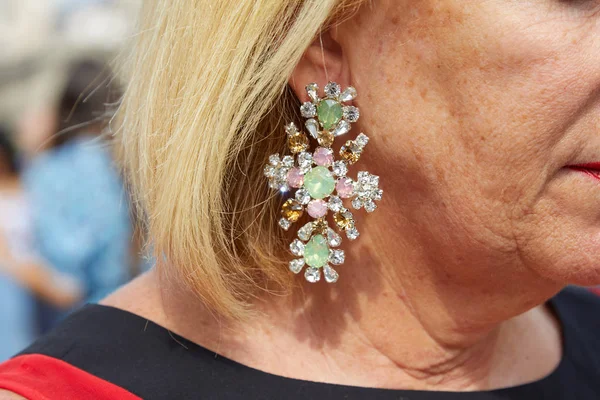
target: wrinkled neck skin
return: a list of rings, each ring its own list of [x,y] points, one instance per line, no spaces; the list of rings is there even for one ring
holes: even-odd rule
[[[336,285],[303,283],[291,296],[269,295],[256,305],[260,314],[243,323],[234,323],[215,318],[179,285],[154,270],[134,282],[129,294],[115,294],[105,303],[136,312],[209,349],[241,363],[273,374],[300,379],[357,386],[399,389],[461,391],[489,390],[532,382],[550,374],[558,365],[562,354],[560,327],[556,318],[544,302],[561,288],[557,285],[543,282],[536,287],[517,284],[528,280],[526,272],[504,284],[502,273],[481,280],[469,275],[456,278],[426,261],[436,257],[429,248],[426,257],[397,235],[385,231],[385,215],[378,218],[374,215],[364,219],[362,239],[347,247],[346,263],[338,269],[340,278]]]

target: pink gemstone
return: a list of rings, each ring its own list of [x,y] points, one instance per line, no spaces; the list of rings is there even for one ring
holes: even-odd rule
[[[327,166],[325,167],[332,165],[333,161],[333,153],[331,149],[324,148],[322,147],[318,147],[315,151],[313,155],[313,159],[317,165],[322,166]]]
[[[328,208],[327,203],[324,201],[319,199],[317,200],[313,200],[308,204],[307,209],[309,215],[314,218],[319,218],[323,217],[327,214]]]
[[[336,186],[336,190],[339,197],[344,198],[348,198],[352,197],[354,189],[352,180],[349,178],[341,178],[337,180]]]
[[[300,169],[296,167],[289,169],[287,176],[287,181],[290,187],[295,188],[300,188],[303,184],[304,177],[301,173]]]

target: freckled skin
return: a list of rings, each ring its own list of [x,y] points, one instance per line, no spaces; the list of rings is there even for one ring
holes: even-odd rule
[[[371,387],[432,390],[486,390],[523,384],[544,378],[556,368],[562,357],[560,327],[554,315],[542,303],[568,283],[600,284],[600,188],[596,181],[562,167],[579,162],[600,160],[600,5],[595,0],[371,0],[355,14],[311,44],[293,71],[289,84],[302,101],[305,83],[316,81],[322,87],[328,78],[357,87],[361,117],[349,137],[363,130],[371,139],[360,161],[351,168],[351,176],[363,169],[380,176],[384,196],[375,214],[354,213],[362,236],[357,242],[345,245],[346,259],[336,286],[308,284],[289,296],[269,295],[257,305],[260,312],[247,322],[228,326],[194,301],[193,296],[155,269],[104,302],[129,309],[232,359],[267,372],[302,379]]]
[[[364,6],[355,18],[343,24],[336,33],[351,67],[352,81],[358,89],[361,118],[358,129],[373,136],[362,162],[369,170],[382,176],[382,186],[387,196],[379,211],[363,221],[370,233],[383,250],[401,242],[422,251],[413,252],[413,261],[425,259],[447,283],[491,295],[502,291],[515,299],[515,303],[530,305],[547,297],[566,284],[600,284],[600,258],[590,256],[600,253],[600,188],[597,183],[564,169],[564,165],[600,159],[600,11],[553,0],[527,1],[505,1],[422,0],[418,1],[379,1],[376,7]],[[398,281],[415,272],[396,271]],[[381,260],[396,256],[382,253]]]

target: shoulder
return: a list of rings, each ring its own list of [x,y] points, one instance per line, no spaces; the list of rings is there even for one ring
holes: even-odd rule
[[[54,329],[15,357],[0,364],[0,388],[16,393],[32,400],[47,399],[50,393],[57,398],[88,398],[92,390],[96,399],[131,399],[148,398],[144,382],[155,380],[159,377],[155,371],[161,364],[168,365],[170,356],[167,351],[169,344],[168,335],[159,327],[140,317],[125,311],[110,307],[97,305],[87,305],[69,316]],[[169,380],[169,375],[179,370],[177,366],[170,371],[164,372],[163,381]],[[8,392],[2,394],[7,400],[15,398],[12,393]]]
[[[60,385],[61,390],[72,382],[89,382],[84,385],[109,391],[123,390],[141,398],[185,398],[186,393],[199,392],[210,394],[219,388],[222,375],[219,371],[224,373],[232,368],[227,360],[216,357],[215,353],[201,347],[147,319],[124,310],[102,305],[87,305],[67,318],[47,335],[41,338],[12,360],[0,365],[0,388],[16,391],[3,383],[3,377],[33,373],[37,376],[43,376],[46,381],[40,389],[42,394],[52,389],[47,385],[54,385],[59,381],[65,383]],[[7,382],[19,384],[19,388],[40,387],[40,382],[32,377],[24,382]],[[107,396],[106,398],[129,398]],[[64,398],[86,398],[68,396]]]

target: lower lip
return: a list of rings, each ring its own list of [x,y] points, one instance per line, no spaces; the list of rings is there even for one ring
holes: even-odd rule
[[[568,167],[571,169],[575,171],[581,172],[595,179],[600,181],[600,170],[594,169],[588,169],[580,167]]]

